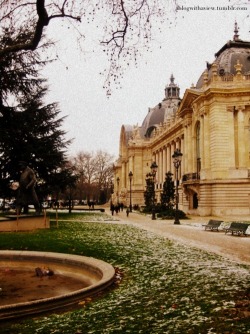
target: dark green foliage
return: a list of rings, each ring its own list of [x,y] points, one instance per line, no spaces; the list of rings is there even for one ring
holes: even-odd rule
[[[147,212],[151,212],[154,204],[155,198],[155,191],[154,187],[155,187],[154,181],[152,177],[147,177],[146,180],[146,189],[144,193],[144,197],[145,207],[144,211]]]
[[[167,219],[174,219],[175,217],[176,211],[174,207],[175,202],[175,189],[174,182],[172,179],[173,174],[169,171],[166,175],[165,181],[163,185],[163,190],[161,194],[161,203],[155,204],[155,210],[158,218]],[[145,206],[143,210],[144,213],[148,213],[152,212],[153,200],[155,196],[154,183],[153,179],[148,173],[146,180],[146,191],[144,192]],[[178,210],[178,215],[179,219],[187,219],[186,214],[182,210]]]
[[[175,190],[174,182],[172,179],[173,174],[169,171],[170,172],[166,173],[165,181],[163,185],[163,190],[161,194],[161,202],[162,210],[169,210],[173,209],[174,204]]]
[[[15,181],[19,180],[18,161],[22,160],[27,161],[36,172],[39,185],[38,194],[42,197],[56,186],[65,187],[65,183],[72,183],[73,179],[72,172],[69,167],[65,168],[66,160],[65,152],[70,142],[64,139],[65,132],[61,128],[64,118],[59,117],[60,112],[56,103],[45,105],[43,101],[47,91],[44,79],[40,77],[39,71],[44,66],[45,62],[41,61],[38,51],[21,51],[13,54],[11,53],[2,57],[0,63],[0,173],[0,197],[11,197],[14,195],[9,188],[10,181]],[[6,29],[0,36],[0,48],[12,44],[29,37],[29,33],[24,31],[17,33]]]
[[[168,209],[160,211],[159,213],[159,210],[157,216],[158,218],[167,219],[174,219],[175,217],[176,211],[173,207],[172,209]],[[188,219],[188,218],[185,213],[185,212],[181,211],[183,210],[178,210],[178,215],[179,219]]]
[[[44,106],[41,100],[46,92],[45,87],[42,91],[37,92],[36,96],[20,105],[22,110],[21,112],[12,112],[11,117],[7,115],[0,118],[0,128],[5,128],[4,132],[0,131],[0,151],[1,155],[0,170],[2,177],[2,190],[6,193],[8,184],[12,180],[19,180],[18,161],[23,160],[28,162],[36,172],[40,184],[43,189],[47,188],[48,191],[57,184],[65,185],[65,181],[70,181],[69,177],[71,173],[69,168],[65,168],[66,159],[65,156],[65,150],[70,142],[64,140],[64,131],[60,128],[64,118],[59,118],[59,111],[56,104],[52,104]]]
[[[11,112],[18,111],[19,103],[22,102],[25,97],[31,98],[37,91],[41,89],[44,81],[44,79],[39,78],[39,70],[44,66],[46,62],[42,60],[38,51],[20,51],[14,54],[7,54],[1,57],[0,66],[0,112],[3,114],[8,114],[11,118]],[[22,42],[30,38],[31,32],[23,30],[17,31],[9,29],[4,29],[0,35],[0,48],[3,49],[6,47]]]

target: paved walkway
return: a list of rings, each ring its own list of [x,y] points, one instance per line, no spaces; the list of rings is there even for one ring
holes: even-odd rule
[[[126,216],[126,212],[124,211],[114,215],[113,218],[116,218],[120,223],[124,223],[135,226],[153,232],[157,234],[176,241],[182,244],[186,244],[192,247],[199,248],[206,251],[218,254],[228,259],[244,264],[250,265],[250,236],[246,237],[233,236],[230,234],[226,234],[222,231],[218,232],[205,231],[202,225],[207,223],[209,219],[219,219],[214,217],[192,217],[188,220],[180,220],[181,225],[174,225],[172,220],[152,220],[151,216],[147,216],[136,213],[129,213],[129,217]],[[245,220],[250,221],[250,216],[245,217],[225,217],[221,219],[225,221],[236,220]],[[109,213],[108,208],[105,213]]]

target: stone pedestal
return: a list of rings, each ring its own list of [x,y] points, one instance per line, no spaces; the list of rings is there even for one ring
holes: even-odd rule
[[[44,215],[22,215],[18,216],[14,215],[9,215],[0,219],[0,232],[21,231],[29,231],[37,229],[41,229],[50,228],[50,220],[48,216]]]

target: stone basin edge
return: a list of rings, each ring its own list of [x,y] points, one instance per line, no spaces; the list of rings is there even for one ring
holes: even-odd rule
[[[98,281],[87,287],[65,294],[53,297],[3,306],[0,306],[0,319],[11,318],[11,315],[8,316],[9,311],[13,310],[17,317],[19,311],[21,315],[38,313],[40,306],[40,311],[47,311],[56,309],[61,307],[64,305],[70,305],[77,302],[79,300],[103,290],[114,282],[115,278],[115,269],[111,264],[95,258],[78,255],[74,255],[62,253],[48,252],[30,251],[2,250],[0,253],[0,261],[23,261],[33,262],[37,260],[43,261],[47,263],[55,263],[64,264],[73,268],[76,266],[81,267],[85,270],[89,270],[93,276],[94,274],[98,280]],[[35,312],[31,312],[34,307]]]

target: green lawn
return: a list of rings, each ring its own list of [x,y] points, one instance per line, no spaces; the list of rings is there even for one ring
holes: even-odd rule
[[[104,213],[61,214],[58,228],[54,225],[48,230],[25,233],[0,233],[0,249],[18,249],[69,253],[90,256],[106,261],[119,268],[123,273],[123,278],[119,287],[88,303],[83,303],[80,309],[70,312],[38,317],[13,324],[1,324],[0,333],[21,334],[49,333],[72,334],[122,333],[163,334],[227,334],[245,334],[250,333],[250,318],[249,295],[250,267],[236,264],[226,260],[216,255],[212,255],[200,250],[175,243],[152,233],[123,224],[118,224],[107,221],[108,216]]]

